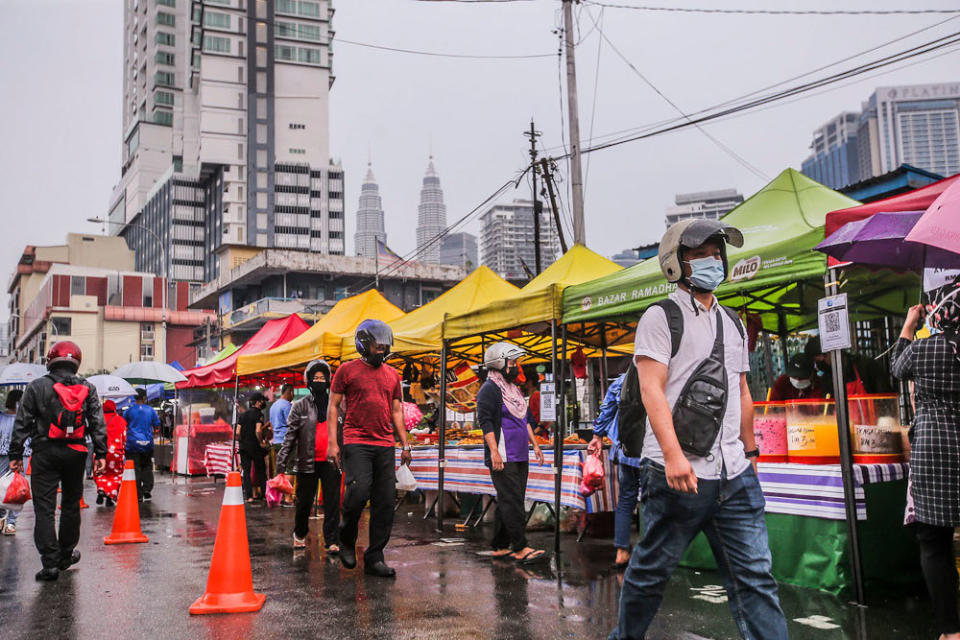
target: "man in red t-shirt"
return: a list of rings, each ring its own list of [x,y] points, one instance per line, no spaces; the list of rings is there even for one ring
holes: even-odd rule
[[[393,339],[392,330],[379,320],[365,320],[356,329],[355,340],[360,359],[344,363],[334,374],[327,416],[329,434],[328,459],[342,466],[345,475],[346,491],[343,501],[340,529],[340,559],[344,567],[351,569],[357,565],[355,548],[359,522],[365,503],[370,500],[369,544],[364,554],[364,570],[368,574],[380,577],[394,577],[395,570],[385,564],[383,551],[391,534],[396,496],[394,432],[402,444],[401,463],[410,465],[411,457],[404,421],[400,377],[394,369],[382,364],[390,352]],[[341,403],[344,407],[342,461],[337,436],[338,418]]]

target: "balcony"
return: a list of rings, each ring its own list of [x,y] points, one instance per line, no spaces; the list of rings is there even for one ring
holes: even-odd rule
[[[244,328],[258,326],[273,318],[283,317],[296,312],[308,320],[320,314],[315,311],[318,302],[313,300],[275,297],[267,297],[248,304],[223,316],[223,323],[224,329],[234,329],[244,326]]]

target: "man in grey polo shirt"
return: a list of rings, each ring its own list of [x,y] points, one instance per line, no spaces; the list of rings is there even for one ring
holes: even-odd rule
[[[679,287],[669,298],[679,307],[684,328],[675,354],[667,311],[658,305],[647,309],[638,324],[635,342],[635,360],[643,403],[648,416],[643,446],[640,476],[644,534],[632,553],[621,593],[618,624],[610,639],[643,638],[660,606],[665,586],[693,538],[700,532],[705,532],[724,580],[732,612],[741,637],[758,640],[777,640],[788,637],[785,618],[779,604],[776,583],[771,574],[771,559],[764,516],[764,499],[756,474],[757,449],[753,431],[753,405],[746,378],[750,363],[742,323],[720,308],[713,292],[727,276],[726,243],[743,246],[741,231],[712,220],[686,220],[668,230],[660,244],[659,259],[666,279]],[[718,325],[723,329],[723,352],[727,383],[727,401],[719,433],[706,457],[683,451],[674,428],[673,409],[687,381],[714,349]]]

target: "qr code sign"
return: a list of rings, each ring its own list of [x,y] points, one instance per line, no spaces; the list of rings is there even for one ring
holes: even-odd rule
[[[842,314],[839,312],[833,312],[831,313],[824,314],[824,327],[827,333],[839,332],[841,329],[841,318]]]

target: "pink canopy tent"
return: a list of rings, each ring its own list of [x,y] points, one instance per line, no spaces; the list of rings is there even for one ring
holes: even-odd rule
[[[282,345],[305,332],[310,327],[299,315],[293,314],[289,316],[268,321],[260,330],[235,352],[226,358],[210,365],[187,370],[180,372],[187,378],[186,382],[177,383],[177,389],[200,388],[223,386],[234,382],[236,375],[236,366],[239,356],[259,353]]]

